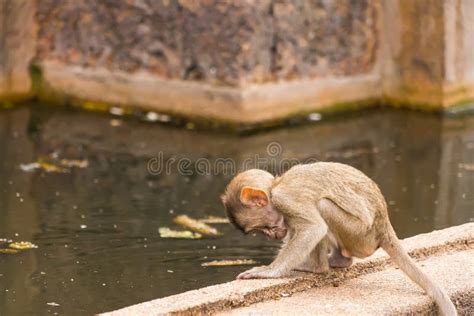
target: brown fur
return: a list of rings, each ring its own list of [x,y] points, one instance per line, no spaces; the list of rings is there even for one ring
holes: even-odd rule
[[[257,267],[239,274],[238,278],[263,278],[284,276],[294,269],[317,272],[324,272],[331,266],[349,266],[352,261],[352,256],[363,258],[371,255],[377,248],[382,247],[405,273],[435,299],[443,315],[456,315],[456,310],[450,299],[422,270],[418,268],[403,249],[389,221],[386,203],[381,192],[376,184],[360,171],[350,166],[338,163],[320,162],[295,166],[276,179],[267,171],[252,169],[239,174],[230,182],[222,199],[228,216],[234,225],[244,231],[254,228],[261,230],[268,236],[272,236],[272,229],[284,231],[286,236],[281,251],[269,266]],[[253,204],[242,204],[240,193],[244,187],[266,192],[255,196],[268,200]],[[266,218],[272,222],[271,229],[260,229],[264,224]],[[332,256],[327,259],[328,249],[332,249]],[[279,214],[283,216],[283,220],[276,222]],[[265,208],[258,207],[265,204]],[[252,225],[258,221],[259,225]]]

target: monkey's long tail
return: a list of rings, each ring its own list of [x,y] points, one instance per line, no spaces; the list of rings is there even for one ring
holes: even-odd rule
[[[407,274],[409,278],[417,284],[430,296],[434,299],[437,304],[442,315],[450,316],[458,314],[454,305],[447,294],[422,271],[415,263],[403,248],[392,227],[392,233],[390,236],[389,240],[385,241],[381,247],[388,253],[390,257],[398,266],[401,270]]]

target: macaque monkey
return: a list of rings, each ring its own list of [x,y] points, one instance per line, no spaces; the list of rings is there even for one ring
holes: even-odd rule
[[[278,255],[270,265],[255,267],[238,275],[236,279],[275,278],[286,276],[294,269],[319,273],[327,271],[331,267],[349,267],[352,263],[352,257],[365,258],[374,253],[379,247],[383,248],[404,273],[428,293],[437,303],[442,314],[447,315],[457,315],[456,310],[448,295],[418,267],[403,248],[389,220],[386,203],[378,186],[362,172],[350,166],[338,163],[320,162],[294,166],[280,177],[275,177],[266,171],[254,169],[239,173],[228,185],[222,199],[228,217],[232,224],[245,233],[260,231],[270,239],[283,240],[283,245]]]

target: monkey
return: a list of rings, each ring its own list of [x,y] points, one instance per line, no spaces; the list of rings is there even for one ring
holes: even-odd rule
[[[279,177],[275,177],[269,172],[258,169],[251,169],[240,173],[231,180],[221,198],[229,221],[238,229],[247,234],[253,231],[261,232],[270,239],[283,241],[282,247],[271,265],[255,267],[239,274],[236,279],[273,278],[284,277],[294,270],[322,273],[334,267],[347,267],[351,265],[353,257],[364,258],[373,254],[378,248],[382,248],[406,275],[436,301],[442,314],[447,315],[457,315],[456,310],[448,295],[419,268],[403,248],[389,220],[386,202],[377,184],[362,172],[355,168],[345,164],[333,162],[315,162],[317,163],[295,165]]]

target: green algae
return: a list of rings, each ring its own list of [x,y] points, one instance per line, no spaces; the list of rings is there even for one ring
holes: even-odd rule
[[[56,106],[79,109],[84,111],[123,116],[128,118],[141,120],[146,122],[166,124],[191,130],[217,130],[234,134],[247,134],[277,128],[305,124],[313,121],[308,116],[315,113],[322,116],[323,120],[333,117],[343,116],[379,106],[385,106],[400,109],[406,108],[429,113],[446,113],[450,116],[454,116],[460,113],[464,113],[463,108],[472,106],[472,100],[464,101],[452,106],[444,108],[434,103],[415,101],[408,97],[411,94],[418,94],[417,90],[410,86],[403,86],[400,97],[388,97],[374,98],[363,100],[336,103],[322,108],[315,106],[313,110],[297,111],[290,113],[284,117],[253,123],[240,123],[232,120],[212,117],[205,117],[197,115],[186,115],[172,111],[164,111],[156,112],[155,110],[130,104],[117,104],[75,97],[55,90],[45,82],[40,65],[30,65],[32,85],[30,96],[34,96],[36,100],[51,106]],[[17,102],[6,99],[0,103],[0,109],[13,107]],[[462,87],[445,95],[456,95],[468,91]],[[165,117],[165,120],[153,120],[148,117]],[[303,107],[307,109],[313,108],[310,104]]]

